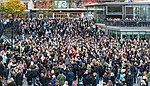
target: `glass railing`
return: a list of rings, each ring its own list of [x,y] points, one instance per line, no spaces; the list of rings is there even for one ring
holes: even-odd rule
[[[138,20],[131,20],[133,21],[129,20],[131,21],[127,20],[97,20],[96,23],[102,23],[110,26],[114,26],[125,27],[150,27],[150,20],[142,20],[136,21]]]
[[[107,21],[107,23],[105,24],[115,26],[128,27],[150,27],[150,21],[144,21],[146,20],[140,21],[135,21],[131,20],[133,21],[124,20],[120,21]]]

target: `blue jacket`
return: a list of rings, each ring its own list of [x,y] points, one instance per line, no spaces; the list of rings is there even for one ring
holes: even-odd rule
[[[74,77],[74,73],[73,72],[69,72],[68,71],[67,76],[68,81],[73,81]]]
[[[52,86],[55,86],[56,80],[56,78],[52,78],[50,82],[51,82]]]

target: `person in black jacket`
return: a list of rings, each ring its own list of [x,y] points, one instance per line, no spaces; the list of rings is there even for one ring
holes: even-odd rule
[[[31,69],[28,69],[26,74],[28,85],[28,86],[32,85],[32,73]]]
[[[18,86],[22,86],[23,82],[22,83],[23,79],[23,73],[19,71],[17,75],[15,77],[15,81],[17,85]]]
[[[86,70],[82,77],[83,85],[86,86],[86,78],[88,75],[88,70]]]
[[[88,74],[85,78],[85,82],[83,83],[87,84],[84,86],[96,86],[96,81],[95,77],[91,74]]]
[[[126,76],[126,82],[127,86],[133,86],[134,82],[133,84],[134,80],[133,82],[134,78],[133,80],[134,77],[130,74],[132,73],[130,71]]]
[[[48,84],[50,80],[48,76],[48,74],[43,75],[45,74],[43,73],[41,73],[39,79],[39,80],[42,85],[43,86],[48,86]]]
[[[0,75],[0,86],[2,86],[3,82],[2,84],[2,77]]]
[[[92,84],[92,76],[88,74],[85,78],[85,83],[86,85],[84,86],[91,86]]]
[[[103,78],[103,82],[107,83],[109,79],[107,73],[105,71]]]
[[[0,76],[3,77],[4,76],[3,72],[4,74],[4,70],[5,68],[2,62],[0,60]]]

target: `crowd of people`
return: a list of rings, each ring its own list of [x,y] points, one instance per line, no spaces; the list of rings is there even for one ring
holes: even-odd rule
[[[71,19],[67,18],[61,19],[23,19],[15,20],[20,22],[16,26],[18,35],[14,37],[15,42],[12,47],[6,40],[1,40],[0,45],[0,86],[6,81],[8,86],[22,86],[25,80],[28,82],[28,86],[97,86],[99,83],[99,81],[103,81],[103,86],[124,86],[122,85],[132,86],[135,84],[138,86],[147,86],[150,81],[150,71],[149,73],[150,65],[150,39],[142,40],[137,40],[123,39],[125,40],[115,39],[105,34],[105,32],[101,30],[99,26],[95,25],[94,19],[82,18],[78,18]]]

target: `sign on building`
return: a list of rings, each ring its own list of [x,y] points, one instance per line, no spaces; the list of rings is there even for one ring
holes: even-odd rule
[[[65,1],[55,1],[55,8],[67,8],[67,2]]]

